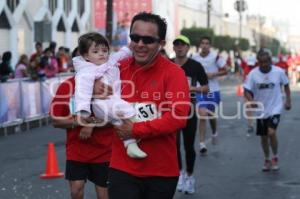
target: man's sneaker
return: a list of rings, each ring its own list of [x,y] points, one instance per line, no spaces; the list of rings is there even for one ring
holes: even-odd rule
[[[212,137],[211,141],[212,145],[216,145],[218,141],[217,137],[218,139],[218,134],[216,131],[216,133],[212,135]]]
[[[266,158],[264,165],[262,169],[263,172],[267,172],[271,170],[271,165],[272,167],[271,162],[271,161],[267,159]]]
[[[185,188],[186,174],[183,170],[182,172],[181,170],[179,178],[177,185],[177,190],[180,192],[182,192],[184,189]]]
[[[204,143],[200,143],[200,153],[201,155],[205,155],[207,153],[207,149],[205,144]]]
[[[275,171],[279,170],[278,161],[278,157],[273,157],[272,159],[271,168],[274,172]]]
[[[195,193],[195,180],[193,176],[187,176],[186,178],[184,190],[185,194],[191,194]]]

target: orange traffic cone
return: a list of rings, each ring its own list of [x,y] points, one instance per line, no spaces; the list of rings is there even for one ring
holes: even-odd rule
[[[50,142],[48,145],[48,150],[47,161],[46,170],[44,174],[40,175],[41,178],[45,179],[54,178],[58,178],[63,176],[64,174],[61,172],[59,172],[59,169],[57,160],[55,151],[54,144]]]
[[[240,83],[237,87],[236,94],[237,97],[242,97],[244,93],[243,88],[241,84]]]

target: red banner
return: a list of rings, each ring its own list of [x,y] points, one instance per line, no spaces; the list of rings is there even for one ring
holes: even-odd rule
[[[139,12],[145,11],[147,12],[151,12],[152,10],[152,0],[113,0],[113,13],[117,18],[117,23],[126,27],[128,27],[133,16]],[[95,0],[93,1],[94,21],[94,27],[97,29],[105,29],[106,19],[106,0]]]

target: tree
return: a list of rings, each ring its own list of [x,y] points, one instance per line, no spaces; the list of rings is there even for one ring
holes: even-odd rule
[[[225,36],[221,35],[215,36],[214,33],[213,29],[208,28],[204,28],[193,27],[189,28],[184,28],[181,30],[181,34],[186,36],[190,39],[191,45],[198,47],[199,45],[200,40],[203,36],[207,36],[211,37],[212,43],[213,46],[217,48],[221,51],[225,50],[226,51],[235,50],[233,49],[238,48],[244,51],[249,50],[250,46],[248,39],[244,38],[238,39],[239,38],[234,38],[227,35]],[[236,43],[238,43],[238,46],[236,46]]]
[[[212,38],[212,40],[214,36],[214,32],[213,29],[208,28],[204,28],[193,27],[189,28],[184,28],[181,30],[181,34],[184,35],[190,39],[191,45],[198,46],[201,38],[204,36],[208,36]]]
[[[240,50],[245,51],[249,50],[250,47],[249,40],[245,38],[241,38],[239,39],[238,40],[238,46]]]
[[[213,46],[217,48],[221,51],[226,50],[224,51],[229,51],[233,49],[234,47],[234,39],[227,35],[225,36],[220,35],[222,36],[215,36],[213,42]]]

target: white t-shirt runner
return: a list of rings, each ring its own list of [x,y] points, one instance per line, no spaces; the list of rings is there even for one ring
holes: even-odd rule
[[[244,88],[252,92],[254,96],[254,101],[262,103],[263,107],[262,112],[258,114],[263,118],[267,118],[273,115],[280,114],[282,110],[283,106],[283,100],[282,96],[281,87],[289,83],[288,78],[285,73],[282,69],[278,67],[273,65],[270,72],[266,73],[262,73],[259,69],[259,67],[257,67],[251,71],[247,77],[246,82],[245,80]]]
[[[206,73],[214,73],[219,71],[219,69],[223,68],[226,66],[226,62],[223,58],[219,56],[215,53],[213,52],[209,52],[209,53],[207,56],[203,57],[199,54],[192,56],[192,60],[193,59],[196,61],[201,63],[204,68]],[[220,91],[218,79],[218,77],[216,77],[208,79],[210,92]]]

